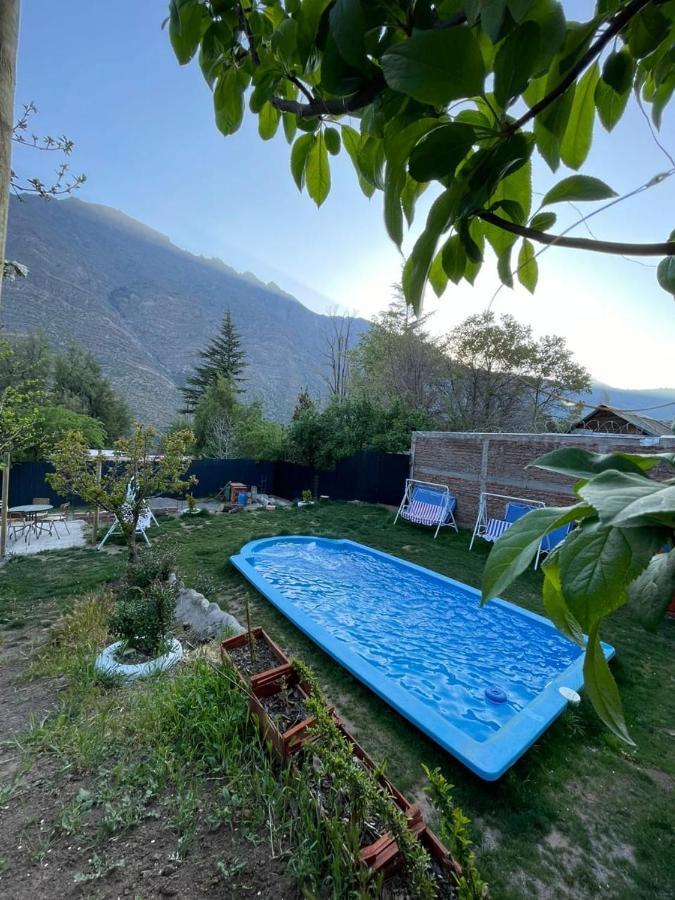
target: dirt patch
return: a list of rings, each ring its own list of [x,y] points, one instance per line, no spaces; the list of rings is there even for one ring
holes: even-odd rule
[[[95,794],[95,774],[73,778],[55,755],[41,755],[27,771],[14,739],[21,736],[33,719],[40,720],[55,708],[66,679],[27,680],[26,676],[35,630],[3,632],[0,647],[0,720],[3,725],[3,742],[0,747],[0,896],[9,900],[31,900],[49,896],[103,900],[118,898],[231,898],[248,897],[293,900],[299,896],[293,882],[285,873],[286,857],[270,844],[269,837],[249,826],[245,809],[228,823],[212,828],[209,796],[200,803],[198,822],[189,851],[181,850],[168,804],[158,803],[143,812],[144,817],[133,827],[105,832],[102,810],[92,809],[85,824],[72,821],[78,798]],[[40,636],[44,639],[49,629],[43,629]]]

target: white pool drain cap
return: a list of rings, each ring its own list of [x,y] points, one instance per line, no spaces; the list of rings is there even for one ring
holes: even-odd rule
[[[581,699],[580,695],[574,690],[567,686],[563,686],[559,688],[559,692],[564,699],[573,704],[576,705],[580,703]]]

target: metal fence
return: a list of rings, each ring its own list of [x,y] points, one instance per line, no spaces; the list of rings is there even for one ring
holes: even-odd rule
[[[257,486],[259,492],[270,493],[290,500],[299,498],[304,490],[342,500],[360,500],[367,502],[396,505],[400,502],[409,468],[409,457],[404,454],[387,454],[374,451],[362,451],[356,455],[340,460],[333,470],[320,470],[283,461],[272,462],[247,459],[197,459],[192,462],[188,474],[197,476],[198,483],[193,492],[198,497],[211,496],[230,481]],[[74,505],[82,505],[78,497],[63,497],[56,494],[45,480],[47,474],[54,469],[49,463],[32,462],[13,465],[9,485],[9,506],[31,503],[34,498],[46,498],[53,506],[69,501]]]

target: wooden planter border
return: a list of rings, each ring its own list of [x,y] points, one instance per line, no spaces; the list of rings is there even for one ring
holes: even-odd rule
[[[248,645],[248,632],[227,639],[221,643],[221,655],[224,661],[233,668],[244,686],[254,688],[264,682],[290,676],[292,669],[291,660],[261,627],[257,626],[251,630],[255,640],[262,638],[279,662],[278,666],[255,674],[251,676],[244,675],[237,667],[228,651]]]

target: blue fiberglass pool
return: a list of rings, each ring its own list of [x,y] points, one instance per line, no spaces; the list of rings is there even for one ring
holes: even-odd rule
[[[350,541],[303,537],[277,537],[250,542],[230,561],[273,604],[316,643],[399,712],[483,779],[496,780],[513,764],[562,711],[567,703],[558,690],[564,685],[577,691],[583,684],[583,650],[560,634],[550,621],[498,598],[481,608],[478,590],[426,569]],[[607,657],[614,655],[613,647],[603,645]]]

